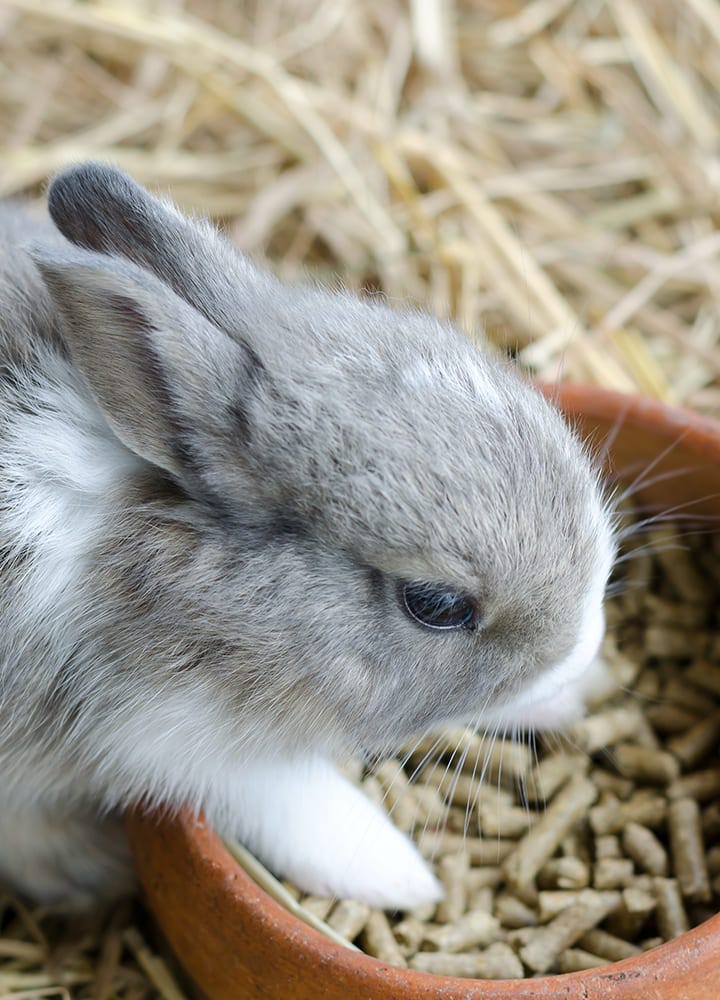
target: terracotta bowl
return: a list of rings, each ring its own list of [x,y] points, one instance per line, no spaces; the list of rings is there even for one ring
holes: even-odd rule
[[[720,994],[720,914],[675,940],[632,959],[585,972],[516,981],[478,981],[454,979],[393,968],[367,956],[336,945],[286,912],[244,873],[204,821],[185,814],[172,821],[158,814],[128,816],[128,833],[148,904],[178,957],[209,1000],[235,1000],[260,997],[287,1000],[513,1000],[710,1000]],[[569,385],[548,391],[585,433],[610,442],[610,463],[615,474],[630,482],[653,461],[652,482],[638,492],[642,503],[667,508],[690,503],[683,513],[720,518],[720,424],[640,398],[628,397],[590,387]]]

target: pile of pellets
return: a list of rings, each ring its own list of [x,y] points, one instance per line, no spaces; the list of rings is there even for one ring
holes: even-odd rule
[[[465,730],[435,734],[406,755],[355,772],[368,795],[385,805],[398,826],[413,835],[445,887],[445,898],[438,905],[390,915],[354,901],[303,896],[286,884],[302,908],[365,951],[393,965],[450,976],[501,979],[583,970],[631,957],[685,932],[720,910],[720,600],[720,543],[707,534],[691,539],[664,525],[647,535],[622,565],[621,592],[607,602],[608,633],[603,650],[616,684],[564,738],[549,739],[535,748],[518,740],[497,740]]]

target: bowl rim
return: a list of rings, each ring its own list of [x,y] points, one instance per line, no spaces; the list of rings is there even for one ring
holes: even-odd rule
[[[235,913],[244,911],[272,949],[277,947],[303,964],[309,974],[311,967],[323,975],[341,973],[343,978],[371,987],[373,981],[393,989],[398,1000],[442,998],[464,1000],[495,997],[499,986],[503,998],[521,1000],[544,997],[568,1000],[586,1000],[590,995],[618,1000],[637,1000],[638,979],[657,987],[673,985],[687,991],[671,995],[701,997],[704,984],[716,984],[720,968],[720,912],[689,931],[640,955],[590,970],[514,980],[481,980],[446,977],[388,965],[362,952],[343,948],[292,914],[254,882],[238,864],[204,818],[183,810],[171,817],[160,809],[152,812],[137,809],[127,814],[127,831],[151,908],[158,883],[149,871],[143,871],[143,846],[154,836],[165,846],[171,843],[187,852],[194,869],[202,874],[216,899],[222,895]],[[720,423],[687,410],[638,395],[631,395],[582,383],[534,383],[572,422],[589,419],[619,427],[620,433],[625,425],[662,439],[669,445],[680,441],[706,463],[720,465]],[[713,979],[696,978],[699,963]]]

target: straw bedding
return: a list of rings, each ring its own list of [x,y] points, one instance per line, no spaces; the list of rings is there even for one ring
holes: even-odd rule
[[[720,412],[718,187],[720,183],[720,12],[713,0],[325,0],[109,0],[0,0],[0,195],[40,199],[47,176],[65,163],[87,157],[112,158],[146,184],[170,192],[184,207],[213,215],[245,250],[267,257],[283,276],[310,273],[420,304],[455,319],[472,337],[483,327],[493,343],[545,378],[587,379],[618,390],[635,390],[713,415]],[[138,935],[138,914],[125,908],[83,927],[4,902],[4,936],[0,941],[0,996],[177,997]]]

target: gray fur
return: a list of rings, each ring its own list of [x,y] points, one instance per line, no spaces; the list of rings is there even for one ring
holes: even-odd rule
[[[45,225],[34,232],[12,212],[0,216],[0,239],[8,246],[0,265],[0,531],[2,733],[3,811],[38,807],[71,818],[97,810],[113,813],[138,798],[223,812],[222,789],[212,775],[240,770],[248,756],[383,749],[447,719],[470,718],[508,698],[570,651],[579,638],[582,605],[611,537],[597,476],[585,450],[551,406],[510,368],[478,350],[453,328],[425,315],[310,286],[287,287],[243,258],[207,224],[190,222],[112,167],[87,163],[56,176],[49,193],[50,216],[66,240]],[[401,580],[429,580],[478,596],[483,628],[438,634],[409,621],[396,597]],[[62,559],[62,523],[85,524],[88,531]],[[25,517],[24,505],[40,511],[38,496],[60,513]],[[37,521],[37,531],[22,533],[17,525]],[[33,264],[20,244],[30,235]],[[46,581],[67,572],[62,588]]]

